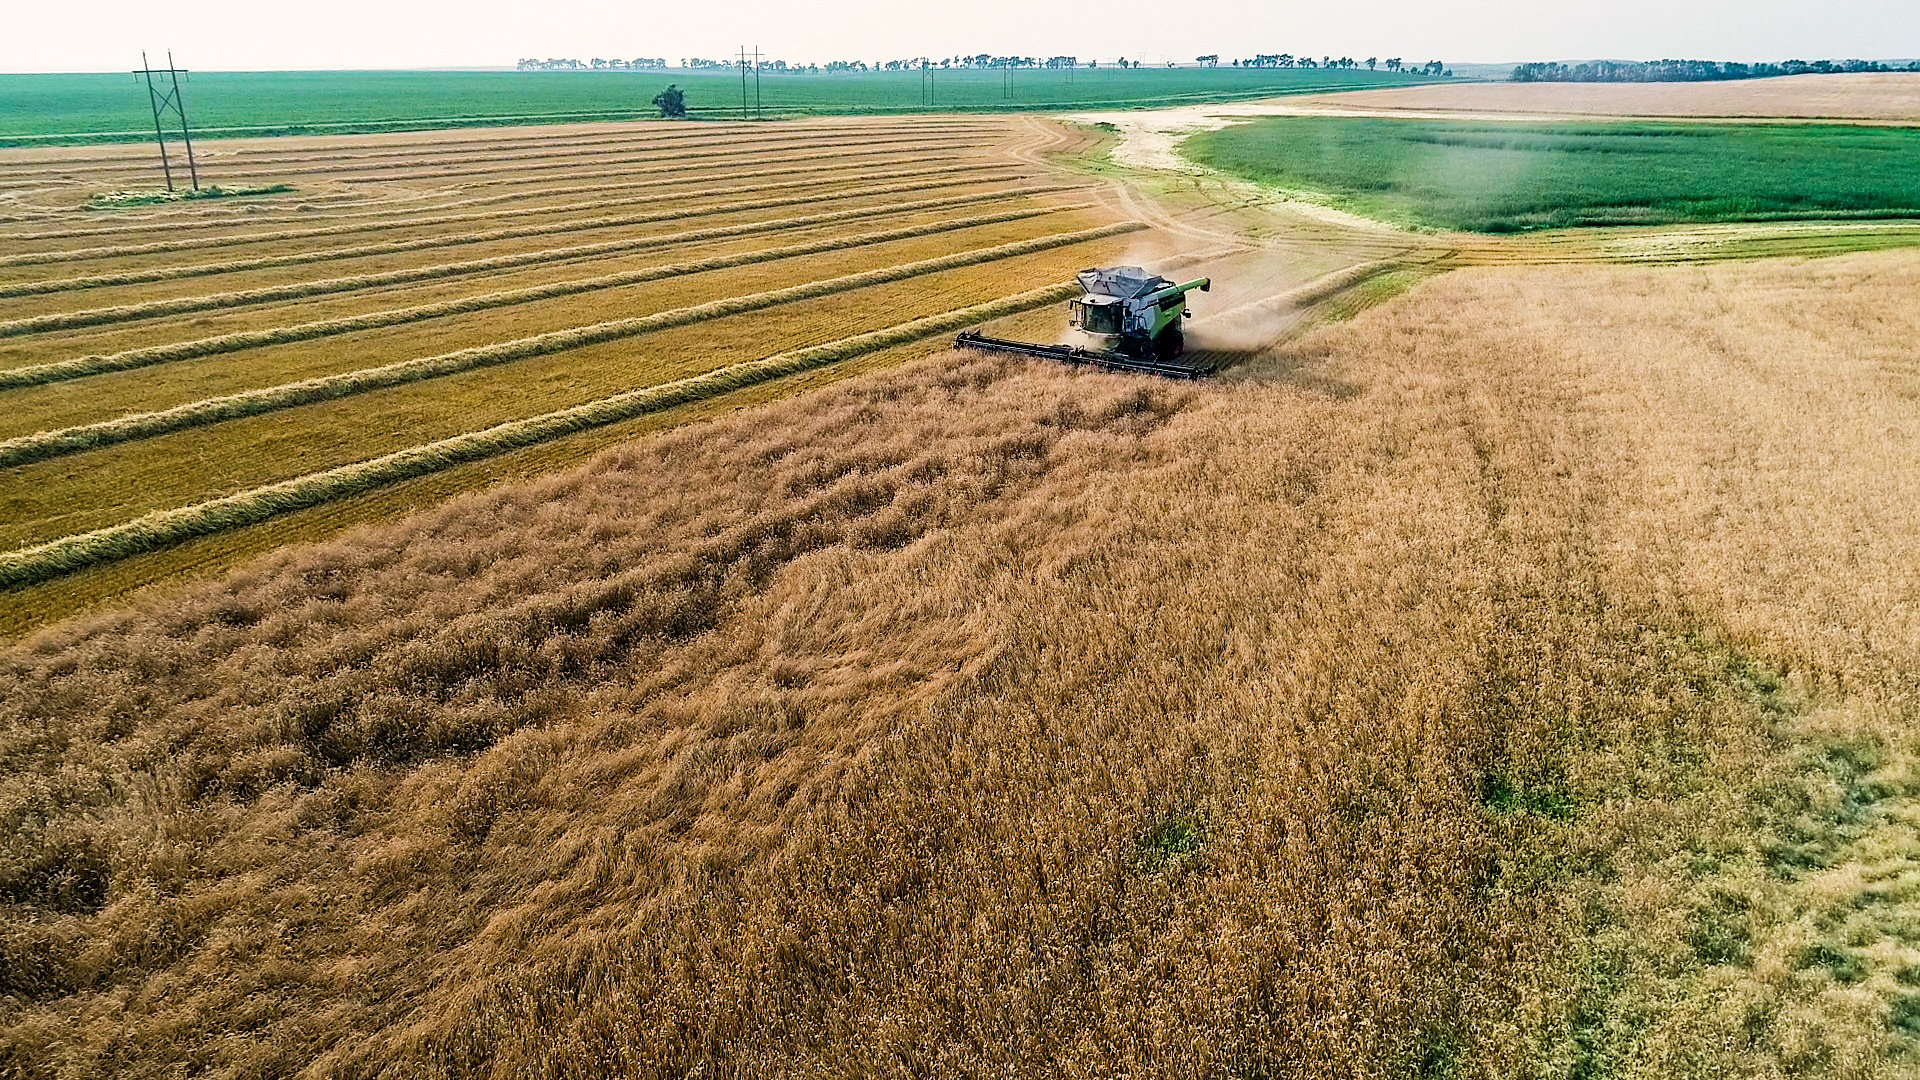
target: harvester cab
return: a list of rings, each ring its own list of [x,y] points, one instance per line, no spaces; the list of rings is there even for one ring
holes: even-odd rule
[[[990,338],[973,331],[961,334],[956,344],[966,347],[1094,365],[1111,369],[1143,371],[1191,379],[1207,372],[1179,362],[1185,351],[1182,320],[1191,315],[1185,300],[1190,291],[1209,291],[1211,279],[1203,278],[1180,284],[1133,266],[1084,269],[1076,277],[1083,294],[1069,301],[1072,344],[1044,345]]]

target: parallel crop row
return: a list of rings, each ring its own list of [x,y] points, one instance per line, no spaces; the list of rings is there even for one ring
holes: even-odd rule
[[[723,143],[719,148],[687,151],[672,150],[667,158],[657,151],[627,151],[599,155],[597,160],[641,165],[665,160],[675,162],[720,159],[752,161],[767,153],[809,154],[855,147],[902,144],[932,145],[924,134],[914,133],[877,137],[853,136],[837,133],[818,139],[797,139],[757,146]],[[299,169],[297,174],[304,177],[341,176],[387,181],[423,178],[459,178],[504,173],[548,172],[578,168],[572,161],[548,161],[537,155],[493,163],[463,163],[459,167],[437,166],[430,162],[415,162],[384,167],[324,167]],[[220,181],[285,177],[290,173],[286,169],[219,170]],[[936,144],[951,148],[956,144],[949,140]]]
[[[971,136],[990,132],[978,125],[916,125],[910,128],[880,128],[865,133],[842,125],[797,133],[720,135],[709,126],[643,137],[622,136],[604,139],[524,140],[518,143],[480,143],[466,147],[432,142],[387,147],[375,153],[345,154],[322,151],[277,155],[228,151],[202,155],[201,168],[222,173],[227,166],[253,167],[267,165],[298,168],[302,173],[329,171],[311,166],[359,167],[358,163],[396,167],[591,157],[602,157],[623,151],[668,150],[730,146],[756,150],[802,145],[805,138],[845,138],[856,134],[875,138],[891,136]],[[82,171],[96,175],[126,172],[151,173],[152,161],[138,158],[37,159],[31,166],[10,170],[8,176],[36,179],[63,179]]]
[[[712,372],[469,433],[190,506],[151,513],[133,521],[0,555],[0,587],[13,588],[48,580],[88,566],[121,559],[247,525],[586,430],[627,420],[979,323],[1054,303],[1077,293],[1078,286],[1066,282],[814,347],[724,367]]]
[[[19,465],[200,426],[353,395],[476,369],[575,349],[776,306],[1091,241],[1145,228],[1142,222],[1123,222],[1074,232],[1055,234],[656,313],[545,333],[510,341],[197,401],[166,409],[18,437],[0,442],[0,466]]]
[[[1068,184],[974,193],[698,229],[661,235],[606,241],[417,267],[185,297],[179,297],[0,321],[0,337],[93,326],[382,287],[603,255],[624,253],[899,214],[1003,201],[1076,189]]]
[[[0,266],[45,264],[90,259],[126,257],[174,251],[281,242],[386,230],[422,228],[453,224],[601,210],[616,207],[660,203],[660,195],[654,194],[579,202],[526,206],[510,209],[421,216],[388,221],[358,222],[222,236],[191,237],[143,243],[0,255]],[[987,163],[862,175],[864,180],[920,179],[1005,167]],[[762,185],[750,184],[701,190],[700,196],[706,198],[820,187],[816,179]],[[712,213],[702,205],[654,214],[655,220]],[[979,182],[1013,179],[1005,174],[979,177]],[[671,180],[633,186],[656,189]]]
[[[1018,175],[885,185],[835,192],[828,196],[798,195],[715,204],[692,210],[676,209],[584,219],[511,228],[379,242],[343,248],[250,257],[219,262],[122,271],[73,278],[32,281],[0,285],[0,297],[18,297],[109,286],[136,284],[354,258],[403,253],[434,248],[672,221],[694,216],[711,216],[816,203],[827,197],[836,200],[867,198],[969,184],[1019,179]],[[1048,187],[1020,189],[1026,192],[1071,190],[1067,184]]]
[[[518,192],[456,198],[426,205],[415,204],[325,213],[327,219],[389,218],[401,215],[443,211],[467,207],[526,202],[530,195]],[[178,217],[150,216],[113,225],[11,234],[9,239],[23,241],[74,239],[124,235],[178,228],[184,222]],[[691,184],[712,178],[678,174],[661,179],[540,188],[537,197],[546,197],[674,188],[684,191]],[[314,220],[315,214],[260,215],[249,211],[232,211],[232,221],[219,220],[202,208],[191,221],[196,225],[253,225],[302,223]],[[1005,165],[985,161],[944,166],[880,171],[859,170],[860,178],[870,181],[985,170]],[[774,177],[818,175],[824,173],[846,175],[849,164],[843,160],[832,164],[728,173],[725,179],[751,181]],[[780,184],[753,184],[724,189],[700,188],[705,195],[806,186],[818,181],[806,180]],[[124,254],[132,249],[123,247],[116,250]]]
[[[235,332],[200,339],[137,348],[0,371],[0,389],[38,385],[274,345],[292,343],[644,283],[674,277],[841,250],[1038,217],[1090,207],[1083,203],[1024,208],[996,213],[952,218],[898,229],[830,237],[801,244],[762,249],[459,298],[443,301],[276,327]]]
[[[706,132],[701,139],[676,146],[636,141],[618,147],[589,150],[546,150],[486,156],[460,156],[415,155],[399,160],[381,160],[358,164],[331,157],[321,159],[322,164],[287,163],[285,167],[257,168],[274,162],[213,159],[203,169],[203,175],[211,174],[221,181],[240,178],[283,177],[294,171],[306,177],[347,174],[364,176],[402,170],[432,170],[431,175],[463,175],[509,170],[551,162],[541,167],[566,168],[578,157],[640,162],[657,159],[664,153],[678,160],[753,155],[767,152],[900,142],[926,142],[930,133],[918,131],[897,131],[867,136],[829,130],[798,137],[774,138],[717,138]],[[90,168],[16,169],[7,172],[7,180],[31,181],[64,180],[80,172],[95,178],[109,178],[121,173],[151,173],[150,163],[100,164]],[[504,165],[507,170],[464,167]]]

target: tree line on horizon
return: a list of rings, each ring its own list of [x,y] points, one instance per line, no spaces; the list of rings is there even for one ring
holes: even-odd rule
[[[1585,82],[1602,83],[1726,81],[1795,75],[1920,72],[1920,61],[1898,66],[1865,60],[1817,61],[1788,60],[1783,62],[1748,64],[1733,62],[1667,59],[1647,62],[1597,61],[1572,65],[1551,62],[1519,64],[1509,77],[1516,82]]]
[[[760,60],[753,68],[767,74],[826,74],[1010,68],[1056,70],[1101,67],[1099,60],[1066,55],[1046,57],[982,54],[964,56],[863,61],[836,60],[825,63],[798,64],[774,59]],[[1229,67],[1247,68],[1355,70],[1364,65],[1370,72],[1384,67],[1389,72],[1451,77],[1452,72],[1438,59],[1422,65],[1409,65],[1400,58],[1357,60],[1353,58],[1328,56],[1318,59],[1285,53],[1230,60]],[[521,58],[515,67],[521,71],[617,71],[666,70],[670,66],[665,58],[607,59]],[[695,58],[680,59],[679,69],[697,71],[731,70],[742,66],[742,61]],[[1195,57],[1195,64],[1208,69],[1222,66],[1218,53]],[[1144,62],[1121,57],[1107,65],[1124,69],[1141,69]],[[1169,61],[1164,65],[1170,69],[1179,65]]]

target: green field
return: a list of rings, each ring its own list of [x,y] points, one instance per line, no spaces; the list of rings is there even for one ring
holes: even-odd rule
[[[717,119],[740,116],[741,81],[737,72],[644,72],[372,71],[364,72],[198,73],[185,86],[189,114],[198,133],[209,136],[369,131],[653,116],[649,101],[671,81],[684,88],[693,117]],[[1418,83],[1417,77],[1358,71],[1232,69],[1081,69],[1073,71],[1018,70],[1008,98],[999,70],[937,70],[933,79],[934,111],[963,111],[1076,107],[1141,107]],[[117,74],[0,75],[0,146],[152,137],[146,89],[129,76]],[[828,75],[762,74],[759,96],[766,116],[926,111],[919,72]]]
[[[1403,120],[1281,117],[1261,120],[1189,138],[1183,152],[1201,163],[1272,186],[1329,195],[1336,206],[1376,218],[1412,225],[1486,232],[1510,232],[1563,227],[1757,220],[1920,217],[1920,130],[1850,126],[1609,123],[1583,124],[1458,123]]]

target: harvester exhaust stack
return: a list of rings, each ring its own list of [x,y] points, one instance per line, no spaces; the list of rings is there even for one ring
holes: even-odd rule
[[[1085,269],[1076,276],[1083,294],[1069,302],[1070,322],[1079,344],[1045,345],[991,338],[974,331],[962,333],[955,343],[959,346],[1091,365],[1111,370],[1138,371],[1178,378],[1198,378],[1211,372],[1201,366],[1180,362],[1185,352],[1181,321],[1192,314],[1185,305],[1188,292],[1210,290],[1210,279],[1202,278],[1180,284],[1133,266]]]

